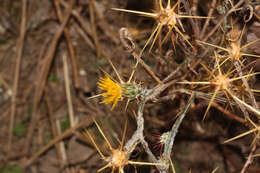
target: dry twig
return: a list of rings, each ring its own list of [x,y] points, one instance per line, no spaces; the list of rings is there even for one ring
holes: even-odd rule
[[[44,89],[49,72],[52,61],[53,61],[56,48],[57,45],[60,38],[69,19],[71,15],[71,13],[75,0],[71,0],[69,8],[66,9],[65,16],[61,25],[54,36],[52,42],[51,42],[47,53],[44,59],[44,64],[39,75],[36,89],[34,97],[33,106],[32,117],[26,138],[26,141],[24,149],[24,154],[28,154],[29,148],[30,148],[31,138],[32,138],[34,129],[36,124],[35,123],[37,119],[37,117],[38,105],[40,101],[44,91]]]
[[[21,23],[20,34],[19,38],[17,42],[17,57],[15,70],[14,77],[14,81],[12,91],[12,97],[11,112],[9,124],[8,141],[7,147],[8,145],[8,150],[7,159],[10,155],[12,150],[12,145],[13,131],[15,115],[16,111],[17,97],[19,81],[20,69],[23,51],[24,45],[24,41],[26,29],[26,6],[27,8],[26,2],[27,4],[26,0],[23,0],[22,3],[22,14]]]
[[[68,47],[70,56],[73,69],[74,84],[75,88],[79,88],[80,84],[79,82],[78,75],[77,60],[75,55],[75,51],[73,47],[72,42],[70,38],[69,31],[67,27],[64,28],[64,33]],[[61,11],[59,3],[59,0],[54,0],[55,7],[57,12],[58,20],[59,18],[60,23],[62,23],[63,19],[62,11]]]
[[[64,75],[65,81],[65,86],[66,94],[68,105],[69,113],[70,121],[70,125],[72,128],[75,124],[75,119],[73,107],[71,95],[70,83],[69,72],[67,58],[65,54],[63,56]]]
[[[211,37],[220,26],[226,17],[228,16],[233,12],[241,5],[243,4],[245,0],[240,0],[237,4],[230,9],[218,22],[215,26],[203,39],[204,43],[205,42],[207,41],[209,37]]]

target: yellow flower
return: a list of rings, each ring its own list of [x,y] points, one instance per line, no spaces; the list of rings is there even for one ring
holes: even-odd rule
[[[122,98],[122,88],[120,84],[111,80],[109,75],[107,73],[105,77],[100,79],[98,83],[100,89],[105,91],[107,91],[101,94],[104,98],[105,99],[101,102],[107,104],[113,103],[112,104],[112,110],[115,107],[118,101],[118,100]]]

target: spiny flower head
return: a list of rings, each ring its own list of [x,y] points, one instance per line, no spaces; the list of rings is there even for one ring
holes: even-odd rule
[[[246,53],[243,50],[248,47],[257,42],[260,41],[260,39],[257,39],[250,42],[242,46],[241,44],[242,40],[242,37],[244,33],[245,27],[242,30],[242,31],[238,29],[232,29],[227,36],[227,40],[229,41],[229,45],[226,48],[212,44],[201,41],[197,41],[199,42],[219,49],[223,51],[227,52],[227,59],[229,59],[233,61],[239,61],[241,62],[242,57],[255,57],[259,58],[260,56],[258,55],[257,55]]]
[[[97,84],[99,85],[98,87],[105,92],[100,95],[104,97],[104,100],[101,102],[107,104],[112,104],[112,109],[115,107],[119,100],[123,99],[125,96],[130,101],[135,99],[142,95],[143,91],[141,85],[137,84],[134,82],[131,83],[129,82],[126,83],[122,81],[119,83],[111,79],[111,77],[107,74],[106,73],[105,77],[102,77]]]
[[[168,29],[168,31],[165,37],[162,42],[164,42],[171,32],[173,30],[174,30],[192,47],[191,43],[190,43],[184,35],[183,32],[185,32],[181,22],[181,19],[186,18],[207,18],[209,17],[199,16],[190,16],[178,14],[176,12],[176,7],[179,7],[181,2],[179,1],[181,0],[177,0],[176,4],[174,4],[171,8],[171,0],[167,0],[167,6],[163,8],[163,4],[162,0],[158,0],[159,2],[159,9],[152,13],[132,10],[123,9],[115,8],[111,8],[114,10],[136,14],[147,17],[155,19],[157,21],[157,25],[156,27],[147,41],[142,51],[145,49],[148,44],[152,41],[151,47],[150,48],[150,52],[155,42],[162,30],[165,25]]]
[[[210,100],[203,119],[205,119],[206,116],[208,112],[218,93],[221,92],[225,94],[228,100],[230,95],[233,99],[235,97],[231,89],[235,87],[234,82],[237,81],[241,80],[242,78],[246,78],[258,74],[258,72],[256,73],[252,73],[242,76],[236,77],[234,73],[236,69],[232,69],[232,66],[226,73],[222,71],[222,67],[227,61],[226,62],[227,59],[220,64],[218,56],[216,52],[214,52],[215,54],[216,64],[216,68],[213,69],[213,71],[208,68],[203,63],[201,64],[203,67],[210,75],[211,80],[206,81],[188,82],[180,82],[178,83],[187,84],[193,84],[206,85],[208,86],[204,88],[207,88],[213,86],[215,87],[214,92]],[[229,104],[231,105],[230,101]],[[214,73],[217,72],[217,74]]]
[[[110,162],[112,166],[120,168],[121,167],[126,167],[124,166],[128,165],[128,153],[124,151],[122,151],[119,149],[113,149],[112,152],[111,159],[110,157]]]
[[[230,80],[227,75],[223,74],[219,74],[218,76],[215,76],[215,78],[211,80],[211,84],[212,84],[219,87],[221,89],[219,90],[224,90],[229,88],[230,82]]]
[[[128,165],[140,165],[161,166],[165,166],[164,163],[156,163],[144,162],[140,162],[129,160],[129,155],[131,154],[129,148],[128,150],[124,149],[124,141],[126,134],[127,126],[127,122],[125,125],[122,139],[118,148],[113,148],[111,144],[108,140],[101,128],[94,119],[94,122],[96,125],[99,131],[105,140],[108,146],[111,153],[110,156],[106,157],[104,155],[99,148],[91,134],[86,129],[85,133],[90,139],[96,149],[103,160],[107,162],[108,163],[97,171],[98,172],[99,172],[109,167],[113,168],[112,169],[112,173],[117,169],[119,173],[124,173],[124,167]],[[136,148],[137,143],[132,146],[132,147]]]
[[[113,103],[112,104],[112,109],[114,108],[119,100],[120,99],[122,99],[122,86],[118,83],[112,80],[108,74],[106,74],[106,76],[100,79],[98,83],[100,89],[105,91],[105,92],[101,94],[105,99],[101,102],[107,104]]]
[[[227,36],[227,40],[228,40],[230,44],[228,49],[229,51],[229,57],[233,60],[238,60],[242,57],[241,52],[241,42],[240,38],[242,38],[242,34],[240,30],[238,29],[235,29],[231,30],[229,34]]]
[[[174,8],[171,8],[170,3],[170,1],[168,1],[168,3],[165,9],[162,5],[162,1],[158,2],[160,3],[160,10],[157,14],[158,18],[158,22],[162,24],[163,25],[173,26],[176,25],[177,21],[177,17],[178,17],[176,13],[175,14],[175,9],[176,5]],[[178,4],[176,3],[177,6]]]

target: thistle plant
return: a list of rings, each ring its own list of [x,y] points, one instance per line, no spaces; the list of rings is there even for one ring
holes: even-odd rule
[[[164,166],[163,163],[154,163],[144,162],[140,162],[129,160],[129,157],[131,153],[131,149],[129,150],[125,150],[124,147],[124,143],[127,127],[127,123],[125,126],[123,135],[122,140],[120,144],[119,148],[113,148],[101,128],[95,120],[94,121],[99,131],[105,140],[108,146],[111,153],[110,156],[106,157],[104,155],[99,148],[91,134],[86,130],[85,133],[90,139],[101,157],[107,164],[103,167],[98,170],[98,172],[99,172],[109,167],[113,168],[112,169],[112,173],[114,173],[115,170],[118,170],[119,173],[124,173],[124,167],[128,165],[148,165],[153,166],[157,165]],[[136,144],[132,146],[134,149],[137,144],[136,142]]]
[[[135,81],[131,82],[134,72],[133,74],[134,70],[132,73],[127,82],[124,82],[121,77],[119,73],[115,67],[110,59],[108,59],[108,61],[112,67],[119,81],[120,82],[118,82],[111,77],[108,73],[104,72],[105,73],[105,77],[101,77],[97,83],[98,84],[98,88],[106,92],[93,96],[89,98],[89,99],[101,96],[105,97],[104,98],[104,100],[100,103],[111,104],[112,104],[112,111],[116,105],[117,105],[118,101],[124,99],[122,98],[126,98],[128,99],[127,104],[131,101],[138,98],[139,97],[144,94],[145,90],[145,88],[144,90],[139,83],[138,85]]]
[[[142,87],[134,82],[132,83],[128,82],[128,83],[123,82],[119,83],[115,81],[114,81],[106,72],[105,77],[101,78],[98,83],[100,89],[106,91],[100,95],[104,97],[104,99],[101,103],[110,104],[111,102],[113,110],[119,100],[122,100],[122,98],[128,98],[129,101],[133,100],[137,98],[141,95],[143,90]]]
[[[216,45],[197,40],[199,42],[206,45],[214,47],[227,53],[229,54],[226,57],[226,58],[231,60],[232,62],[239,61],[241,65],[242,61],[242,57],[255,57],[260,58],[260,56],[258,55],[250,54],[243,51],[243,50],[259,41],[260,41],[260,39],[257,39],[246,44],[242,46],[241,44],[242,40],[242,37],[244,33],[245,27],[244,27],[241,32],[239,29],[232,29],[227,36],[228,44],[227,48],[226,48]]]
[[[99,131],[105,140],[109,148],[111,155],[106,158],[99,148],[91,134],[87,130],[86,133],[92,142],[94,146],[103,160],[108,163],[97,171],[99,172],[111,166],[113,172],[117,169],[120,173],[124,173],[124,167],[128,165],[151,165],[156,166],[158,170],[162,173],[166,173],[171,164],[172,171],[175,172],[173,164],[171,160],[171,153],[175,137],[178,131],[178,129],[182,121],[186,114],[188,109],[195,97],[193,93],[190,99],[181,116],[178,118],[173,126],[171,131],[165,133],[162,137],[160,141],[164,143],[164,150],[161,157],[157,158],[152,152],[149,147],[144,137],[144,122],[143,113],[146,102],[158,95],[165,89],[171,85],[167,84],[160,84],[154,88],[150,89],[143,88],[138,85],[135,85],[131,82],[132,74],[127,82],[123,82],[118,72],[114,66],[112,62],[110,62],[111,67],[112,66],[120,81],[120,83],[113,80],[107,73],[105,78],[101,78],[98,84],[100,89],[101,89],[107,92],[95,96],[102,96],[106,99],[102,102],[107,104],[112,103],[112,110],[119,100],[125,97],[128,98],[129,101],[140,97],[137,114],[137,129],[129,140],[124,144],[125,137],[126,131],[126,125],[125,127],[122,140],[118,149],[113,148],[98,124],[94,121]],[[141,144],[151,159],[153,163],[145,162],[138,162],[129,160],[129,157],[139,142]]]
[[[233,99],[235,97],[234,93],[230,90],[234,87],[236,87],[233,82],[241,79],[259,74],[259,72],[255,73],[248,74],[243,76],[235,77],[234,73],[236,69],[232,69],[232,65],[231,68],[225,73],[223,72],[222,67],[227,61],[227,59],[225,60],[220,64],[218,56],[216,52],[213,53],[215,53],[215,57],[216,65],[215,69],[212,70],[214,71],[209,70],[204,64],[202,64],[203,68],[210,74],[210,78],[208,81],[204,81],[190,82],[189,81],[179,82],[177,83],[183,84],[194,85],[192,84],[205,85],[207,86],[202,88],[204,89],[207,88],[214,87],[214,91],[204,115],[203,119],[205,119],[208,112],[217,95],[217,94],[221,92],[225,94],[230,104],[230,95]]]
[[[199,42],[219,49],[227,53],[228,54],[224,56],[226,60],[231,60],[232,63],[240,77],[244,76],[243,75],[242,68],[244,66],[243,63],[243,57],[253,57],[260,58],[260,56],[243,52],[244,49],[257,42],[260,41],[260,39],[257,39],[246,44],[242,46],[241,47],[242,37],[243,36],[245,29],[245,25],[242,30],[241,32],[238,28],[235,29],[234,30],[232,26],[232,29],[227,36],[227,39],[229,43],[227,47],[228,48],[226,48],[216,45],[200,41],[197,42]],[[258,103],[257,105],[256,100],[252,91],[251,90],[247,81],[245,78],[241,78],[243,82],[243,84],[245,88],[249,94],[251,101],[254,106],[254,107],[258,108]]]
[[[193,47],[189,40],[184,36],[183,32],[185,32],[184,28],[182,24],[181,19],[186,18],[198,18],[196,19],[203,18],[207,18],[209,17],[199,16],[195,16],[183,15],[178,13],[179,9],[176,8],[180,6],[180,2],[182,1],[178,0],[171,8],[171,0],[168,0],[167,3],[166,7],[163,6],[163,4],[162,0],[159,0],[159,10],[152,13],[132,10],[122,9],[116,8],[112,8],[113,10],[130,13],[137,14],[146,17],[152,18],[156,20],[157,24],[157,25],[150,36],[143,48],[141,52],[142,53],[147,46],[149,44],[152,42],[151,46],[149,50],[151,51],[157,39],[163,28],[163,27],[167,27],[168,31],[165,37],[162,42],[164,42],[171,32],[174,30],[192,47]]]
[[[195,94],[192,95],[182,114],[173,125],[171,130],[162,134],[159,139],[158,142],[161,148],[160,156],[158,157],[153,154],[144,136],[144,119],[143,115],[146,102],[151,100],[161,93],[169,84],[160,83],[155,87],[151,89],[145,88],[139,84],[131,81],[134,73],[134,69],[127,82],[123,81],[113,63],[108,59],[109,62],[117,76],[118,81],[112,78],[109,74],[105,72],[105,77],[101,77],[97,84],[99,89],[103,90],[104,92],[95,96],[104,96],[102,103],[108,104],[112,104],[112,110],[116,106],[119,101],[125,98],[129,101],[137,99],[139,101],[136,120],[137,128],[128,141],[124,142],[125,140],[127,126],[125,126],[122,139],[118,148],[113,148],[112,146],[98,124],[94,121],[99,131],[105,140],[110,152],[108,156],[104,155],[96,143],[92,135],[87,130],[86,133],[101,157],[107,164],[97,171],[99,172],[104,170],[111,167],[112,173],[118,170],[118,172],[123,173],[124,169],[127,165],[146,165],[155,166],[160,173],[168,173],[170,166],[173,172],[175,172],[174,165],[171,159],[171,154],[174,141],[181,123],[186,114],[189,107],[195,96]],[[237,103],[244,106],[249,110],[259,115],[260,115],[259,111],[239,98],[234,91],[240,90],[241,84],[240,80],[249,79],[250,77],[260,73],[260,72],[254,73],[251,71],[245,75],[238,74],[237,70],[233,64],[234,61],[239,61],[242,65],[241,57],[251,55],[241,52],[241,50],[256,42],[256,41],[249,43],[240,48],[241,34],[239,40],[234,41],[235,33],[234,31],[234,35],[230,35],[230,47],[226,49],[219,46],[211,45],[225,51],[229,54],[224,54],[224,59],[214,50],[215,65],[212,71],[205,64],[201,63],[202,67],[210,74],[207,80],[194,82],[188,81],[178,82],[179,84],[198,85],[205,85],[201,89],[213,89],[212,95],[204,115],[203,119],[205,119],[207,114],[213,103],[219,94],[225,95],[231,107],[231,98]],[[143,50],[153,40],[150,50],[151,50],[163,26],[166,25],[170,28],[166,36],[167,36],[173,28],[178,32],[177,22],[171,25],[168,23],[170,20],[168,15],[167,21],[165,18],[164,24],[160,21],[157,27],[148,40]],[[138,162],[129,159],[137,144],[140,144],[148,155],[152,162]],[[171,9],[169,0],[166,8],[163,8],[162,1],[159,1],[162,10],[164,10],[174,16],[176,21],[180,21],[181,15],[175,14],[174,9],[180,4],[179,0]],[[160,13],[146,13],[129,10],[119,9],[113,9],[115,10],[140,14],[147,16],[163,15]],[[212,44],[201,42],[205,44],[210,45]],[[235,137],[230,140],[236,139],[239,137]],[[258,131],[260,129],[256,126],[255,126]],[[156,20],[161,20],[162,16],[161,17]],[[250,133],[255,131],[250,130]],[[227,60],[232,60],[231,62]]]
[[[102,153],[91,134],[87,130],[86,133],[92,142],[101,157],[107,164],[98,170],[98,172],[110,167],[113,172],[117,170],[122,173],[127,165],[151,165],[156,167],[160,173],[168,173],[170,166],[175,173],[174,165],[171,160],[172,148],[180,125],[187,112],[188,109],[195,97],[195,93],[193,93],[183,112],[173,125],[170,131],[163,133],[158,140],[158,144],[161,148],[160,156],[158,157],[152,152],[144,136],[144,112],[145,106],[148,101],[154,101],[157,96],[165,89],[175,82],[169,82],[158,80],[158,84],[155,88],[148,89],[132,81],[133,76],[142,54],[148,45],[151,44],[149,51],[152,50],[159,36],[163,31],[165,26],[168,30],[165,36],[162,40],[163,44],[171,33],[175,32],[183,38],[184,41],[192,47],[191,43],[183,34],[185,31],[181,21],[184,18],[209,18],[202,16],[190,16],[180,12],[181,1],[179,0],[172,6],[171,1],[167,1],[166,6],[164,6],[163,0],[159,0],[158,3],[159,8],[153,12],[145,12],[125,9],[113,8],[113,10],[136,14],[156,20],[156,26],[149,37],[139,55],[135,53],[133,40],[127,36],[127,39],[122,41],[121,34],[120,36],[122,43],[137,61],[135,66],[127,82],[123,81],[117,70],[109,58],[108,61],[116,74],[117,80],[113,79],[109,74],[105,72],[105,76],[100,78],[98,82],[98,88],[105,92],[95,96],[101,96],[105,99],[100,103],[111,104],[113,110],[118,102],[125,98],[128,100],[127,104],[133,100],[138,99],[136,122],[137,128],[130,138],[125,143],[126,125],[123,133],[123,137],[118,148],[113,148],[98,124],[94,122],[105,140],[110,152],[109,156],[106,156]],[[179,84],[196,85],[205,85],[199,89],[207,89],[207,92],[210,92],[211,97],[203,117],[205,119],[213,103],[217,97],[224,95],[230,106],[232,107],[234,100],[240,107],[245,107],[249,110],[257,114],[260,112],[244,100],[237,96],[242,88],[246,88],[245,93],[249,87],[243,80],[249,80],[250,77],[260,73],[251,71],[243,75],[236,65],[236,63],[242,66],[244,62],[242,58],[247,56],[256,57],[260,56],[244,53],[244,49],[260,40],[256,40],[241,46],[242,37],[245,27],[242,31],[235,29],[231,31],[227,37],[228,43],[227,48],[212,44],[200,41],[199,42],[219,49],[225,53],[220,55],[214,50],[214,56],[215,64],[212,71],[204,62],[200,64],[207,72],[209,76],[206,80],[192,81],[186,81],[178,82]],[[129,159],[131,154],[135,149],[138,143],[141,145],[150,158],[151,162],[137,162]],[[129,47],[129,41],[131,44]]]

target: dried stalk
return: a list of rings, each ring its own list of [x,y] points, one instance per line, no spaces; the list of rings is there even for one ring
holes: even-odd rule
[[[27,10],[26,9],[27,7],[26,2],[27,4],[26,0],[23,0],[22,3],[22,16],[21,23],[20,36],[17,42],[17,49],[18,49],[17,53],[17,57],[15,70],[14,77],[14,82],[12,90],[12,95],[11,114],[9,124],[8,138],[7,151],[7,159],[10,155],[12,150],[12,144],[13,132],[14,122],[16,110],[16,101],[18,90],[20,72],[20,68],[21,64],[22,56],[24,45],[24,41],[26,29],[26,14]]]

